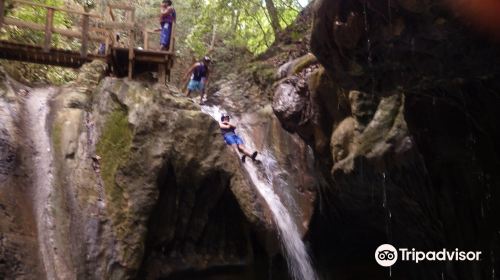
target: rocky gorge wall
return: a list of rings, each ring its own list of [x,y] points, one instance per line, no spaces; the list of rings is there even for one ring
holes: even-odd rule
[[[312,53],[294,60],[283,66],[273,94],[273,109],[285,128],[298,134],[314,148],[317,166],[328,183],[322,190],[311,225],[309,237],[324,279],[385,279],[390,276],[395,279],[494,279],[499,266],[498,255],[498,188],[500,181],[496,171],[499,166],[497,144],[500,134],[495,124],[499,117],[499,54],[497,41],[476,29],[445,1],[324,1],[316,1],[311,40]],[[373,252],[383,242],[399,247],[427,250],[444,248],[483,251],[481,262],[457,262],[408,264],[400,263],[388,270],[377,265],[373,259]]]
[[[83,67],[74,83],[60,88],[32,89],[18,84],[7,76],[2,76],[2,119],[1,172],[2,180],[0,202],[2,219],[0,251],[0,275],[6,279],[227,279],[261,279],[274,269],[276,275],[286,275],[286,267],[278,264],[271,269],[267,260],[280,251],[275,244],[267,248],[276,238],[268,211],[240,165],[239,160],[222,140],[217,123],[190,100],[164,86],[104,77],[107,66],[97,61]],[[22,117],[33,113],[24,107],[34,102],[37,112],[47,111],[46,115]],[[28,133],[34,125],[39,127],[38,136]],[[43,162],[43,169],[37,170],[39,161]],[[40,136],[47,134],[47,144]],[[43,196],[38,195],[43,188]]]

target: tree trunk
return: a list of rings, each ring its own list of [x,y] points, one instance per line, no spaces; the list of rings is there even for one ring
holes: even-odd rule
[[[267,10],[270,18],[271,23],[274,33],[276,39],[280,30],[281,30],[280,23],[278,15],[278,12],[274,4],[273,0],[265,0]]]
[[[237,10],[236,11],[232,13],[232,25],[231,29],[233,33],[236,33],[238,27],[240,12],[241,11]]]
[[[216,31],[217,25],[215,24],[213,24],[212,35],[211,41],[209,49],[209,52],[212,52],[214,48],[215,44],[216,35]]]

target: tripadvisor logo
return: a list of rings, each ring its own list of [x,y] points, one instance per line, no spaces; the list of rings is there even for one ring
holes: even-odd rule
[[[379,265],[386,267],[394,265],[398,260],[403,261],[418,263],[422,261],[479,261],[480,259],[481,251],[462,251],[458,249],[452,250],[443,249],[438,251],[428,251],[426,252],[413,249],[401,248],[397,249],[393,246],[389,244],[383,244],[378,247],[375,252],[375,259]]]
[[[383,244],[378,247],[375,252],[375,259],[379,265],[386,267],[393,266],[391,265],[395,264],[398,258],[398,253],[396,249],[396,248],[389,244]]]

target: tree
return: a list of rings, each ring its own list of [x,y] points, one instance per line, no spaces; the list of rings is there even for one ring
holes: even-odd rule
[[[279,16],[278,17],[278,12],[274,4],[273,0],[265,0],[267,11],[269,15],[270,21],[275,37],[279,36],[278,35],[281,30]]]

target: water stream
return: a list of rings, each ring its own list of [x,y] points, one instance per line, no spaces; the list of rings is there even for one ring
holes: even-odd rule
[[[274,190],[274,185],[277,180],[282,180],[275,175],[280,173],[281,168],[273,155],[269,150],[265,149],[260,151],[258,158],[261,163],[248,162],[243,165],[249,175],[250,179],[260,194],[264,199],[272,213],[278,236],[281,243],[281,247],[287,263],[291,277],[296,280],[317,280],[318,278],[312,266],[312,262],[302,239],[298,228],[290,213]],[[244,140],[246,146],[250,148],[256,147],[252,140],[250,133],[246,128],[244,124],[240,122],[238,126],[237,132]],[[215,120],[219,120],[222,112],[218,106],[203,106],[202,111],[212,116]]]
[[[31,91],[25,99],[24,103],[25,119],[24,128],[27,140],[33,154],[32,182],[34,197],[34,211],[36,216],[38,236],[41,255],[48,279],[56,279],[58,274],[55,256],[56,247],[54,238],[55,232],[55,225],[54,218],[52,214],[52,204],[50,201],[53,188],[53,173],[51,145],[47,125],[47,116],[49,112],[49,107],[48,102],[55,92],[56,88],[39,88]]]

